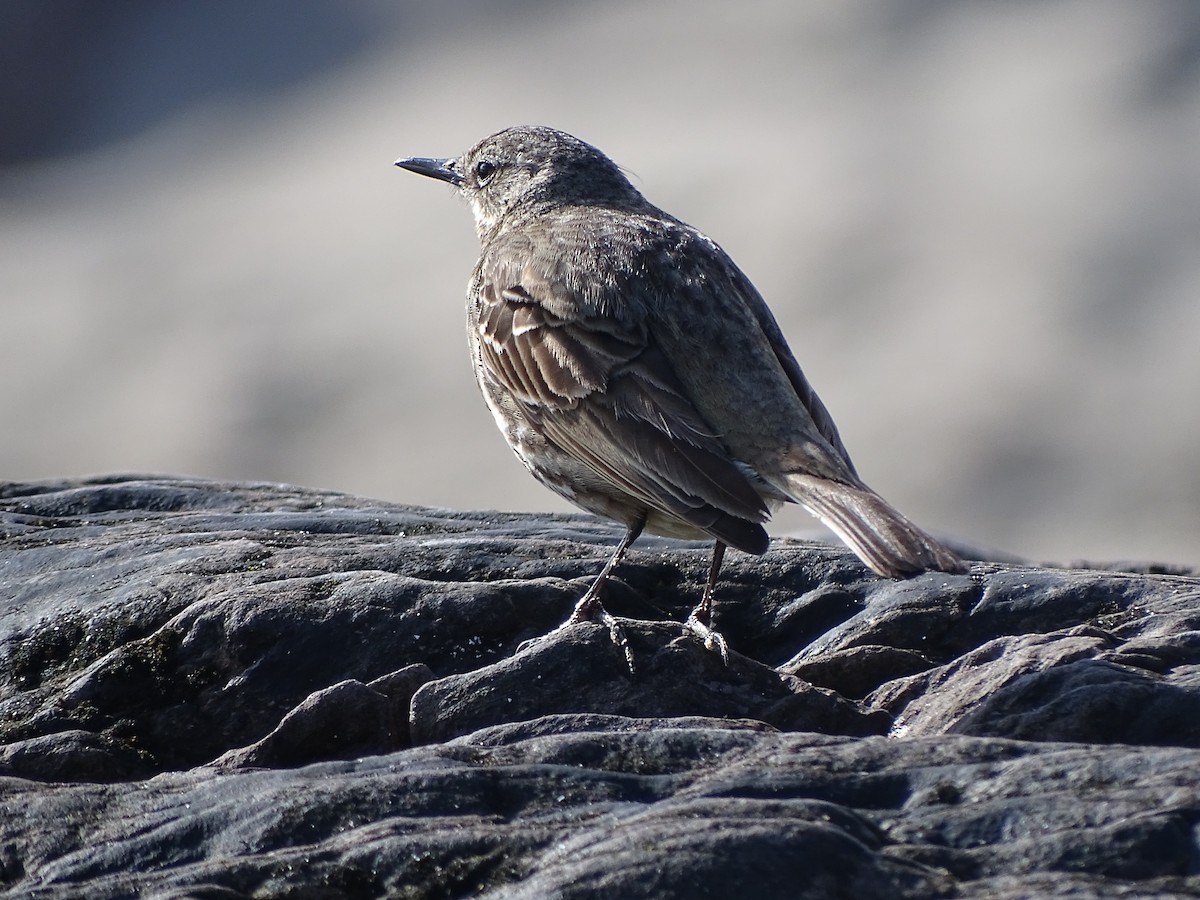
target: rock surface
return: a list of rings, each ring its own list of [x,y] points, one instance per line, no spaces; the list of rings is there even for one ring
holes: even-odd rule
[[[116,476],[91,480],[0,484],[0,889],[9,897],[697,897],[1155,897],[1200,896],[1200,585],[1197,571],[1138,565],[1067,571],[982,561],[967,575],[879,581],[840,547],[781,541],[762,559],[731,553],[717,602],[718,624],[734,651],[729,667],[678,629],[705,578],[707,547],[649,538],[634,545],[606,605],[623,618],[638,666],[633,676],[601,627],[583,624],[552,633],[611,550],[619,530],[588,517],[467,513],[379,504],[339,494],[282,486]]]

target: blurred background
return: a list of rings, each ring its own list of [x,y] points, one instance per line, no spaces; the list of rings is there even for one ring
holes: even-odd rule
[[[633,2],[298,0],[123,1],[4,0],[0,23],[0,480],[133,471],[291,482],[394,501],[464,508],[567,509],[512,458],[477,393],[466,352],[462,298],[477,248],[469,210],[446,188],[391,167],[398,155],[452,156],[507,124],[552,124],[597,145],[625,167],[648,198],[719,240],[763,292],[868,482],[928,529],[1044,560],[1137,559],[1200,563],[1200,7],[1194,0],[852,0],[799,4],[785,0]],[[776,534],[808,530],[813,521],[796,510],[779,517]]]

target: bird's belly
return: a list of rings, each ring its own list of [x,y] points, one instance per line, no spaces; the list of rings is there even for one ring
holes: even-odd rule
[[[507,394],[481,379],[480,388],[497,426],[511,448],[527,469],[540,483],[579,508],[602,517],[629,525],[646,516],[645,531],[652,534],[689,539],[708,539],[703,531],[672,515],[649,507],[642,501],[630,495],[550,442],[525,416],[519,404]]]

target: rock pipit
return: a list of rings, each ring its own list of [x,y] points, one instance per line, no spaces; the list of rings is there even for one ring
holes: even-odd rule
[[[601,594],[606,579],[641,532],[715,540],[708,582],[685,627],[727,658],[726,642],[712,627],[712,598],[726,546],[761,555],[769,546],[764,524],[779,503],[797,502],[827,525],[878,575],[897,579],[927,570],[965,571],[963,562],[886,502],[860,480],[828,412],[807,381],[763,298],[716,242],[648,202],[606,155],[570,135],[545,127],[514,127],[486,138],[457,159],[403,158],[395,165],[454,185],[471,203],[482,251],[467,293],[469,337],[477,382],[501,432],[535,478],[579,507],[625,525],[626,534],[565,625],[592,618],[606,625],[632,666],[632,655],[617,621],[602,607]]]

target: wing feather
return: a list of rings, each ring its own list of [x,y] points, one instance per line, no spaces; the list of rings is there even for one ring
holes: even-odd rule
[[[651,347],[645,324],[621,324],[607,318],[554,314],[547,307],[565,311],[571,307],[560,297],[550,304],[541,303],[532,286],[484,280],[479,291],[481,306],[478,316],[480,360],[494,380],[522,405],[526,418],[544,437],[609,484],[648,507],[676,517],[733,546],[753,552],[765,551],[767,537],[760,524],[770,515],[766,503],[689,400],[663,355]]]

